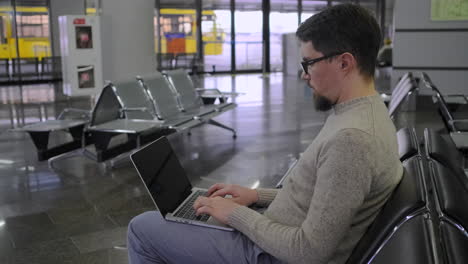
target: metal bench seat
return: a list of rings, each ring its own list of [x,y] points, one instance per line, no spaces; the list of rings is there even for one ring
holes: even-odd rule
[[[398,83],[395,87],[388,105],[389,110],[389,114],[392,118],[393,117],[402,104],[405,98],[418,87],[417,83],[411,72],[409,72],[404,75],[403,75]]]
[[[99,162],[105,161],[142,146],[142,145],[170,132],[168,127],[162,121],[152,118],[151,105],[145,96],[146,95],[135,82],[123,82],[114,85],[110,83],[104,87],[93,110],[92,119],[86,131],[90,137],[95,147],[95,159]],[[112,145],[110,140],[114,137],[122,134],[127,135],[127,141],[121,143],[117,145]]]
[[[215,125],[233,131],[235,137],[235,131],[228,127],[211,119],[224,112],[235,107],[235,104],[209,105],[204,105],[194,91],[192,95],[195,100],[200,100],[192,104],[184,104],[185,98],[174,88],[169,79],[159,72],[154,73],[137,77],[141,86],[145,88],[154,104],[154,108],[159,119],[164,121],[168,124],[176,122],[180,120],[184,121],[184,118],[188,118],[192,119],[189,123],[185,122],[181,125],[178,125],[174,128],[179,131],[196,127],[206,123]]]
[[[454,112],[450,110],[445,98],[440,91],[432,81],[429,76],[429,75],[423,72],[422,77],[423,82],[427,88],[431,89],[434,93],[435,99],[438,105],[440,113],[448,130],[450,131],[450,135],[457,146],[457,148],[463,149],[467,149],[468,145],[468,126],[468,110],[464,104],[458,111]]]
[[[237,105],[233,103],[226,103],[205,105],[202,98],[199,93],[200,90],[195,87],[189,75],[183,70],[179,70],[167,71],[167,77],[173,91],[177,96],[182,111],[195,115],[205,120],[204,122],[220,127],[233,132],[233,137],[236,138],[236,131],[233,129],[212,119],[217,116],[236,107]]]
[[[118,133],[132,134],[136,134],[144,132],[150,130],[155,129],[159,129],[163,127],[163,122],[159,121],[148,120],[126,119],[117,119],[105,123],[92,126],[88,127],[87,131],[94,131]]]

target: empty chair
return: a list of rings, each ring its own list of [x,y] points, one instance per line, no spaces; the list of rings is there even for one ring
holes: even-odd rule
[[[461,226],[466,230],[468,230],[468,212],[465,207],[468,203],[468,179],[465,175],[453,171],[436,161],[432,161],[430,164],[430,170],[434,183],[437,195],[438,204],[440,208],[440,212],[444,218],[445,217],[451,220]]]
[[[430,158],[439,162],[450,169],[458,173],[464,173],[464,158],[462,154],[456,147],[451,139],[442,137],[442,135],[431,129],[426,128],[424,132],[424,139],[425,143],[426,155]]]
[[[418,157],[413,157],[403,163],[404,169],[404,174],[401,181],[379,213],[374,221],[356,246],[347,262],[348,264],[361,263],[369,263],[376,255],[381,247],[392,237],[393,233],[408,221],[412,217],[423,214],[425,211],[426,200],[424,191],[424,187],[420,165],[420,161]]]
[[[397,264],[426,264],[439,263],[437,260],[437,255],[434,251],[432,245],[432,239],[430,235],[430,225],[427,223],[433,221],[429,219],[427,214],[415,216],[409,219],[395,230],[390,238],[382,246],[370,260],[359,262],[348,262],[349,264],[354,263],[389,264],[399,263]]]
[[[441,234],[441,238],[443,245],[444,256],[445,263],[468,263],[468,252],[467,248],[468,242],[468,235],[466,234],[466,230],[461,230],[456,226],[448,222],[442,221],[440,225]]]
[[[150,98],[145,91],[134,79],[130,81],[120,82],[112,86],[117,97],[122,107],[121,110],[123,115],[128,119],[139,119],[150,120],[157,119],[156,111],[152,102]]]
[[[448,106],[444,97],[426,73],[422,73],[422,79],[426,87],[430,89],[434,92],[436,101],[439,107],[440,112],[450,132],[468,131],[468,109],[461,109],[456,112],[451,112]]]
[[[392,94],[391,99],[388,106],[389,110],[389,116],[393,116],[406,97],[418,87],[417,83],[413,76],[411,72],[409,72],[402,76],[402,77],[398,83],[395,87]]]
[[[101,93],[94,108],[92,118],[89,126],[87,129],[96,148],[96,160],[100,162],[112,158],[136,148],[167,133],[166,128],[161,121],[157,120],[127,119],[122,118],[123,110],[122,102],[116,94],[117,88],[112,84],[108,84]],[[116,146],[109,146],[111,139],[118,135],[127,135],[128,139],[127,141]]]
[[[172,71],[168,71],[167,74],[169,80],[178,94],[180,95],[180,101],[182,106],[185,111],[189,111],[199,108],[204,105],[201,97],[199,93],[200,89],[197,89],[194,85],[189,75],[183,70],[174,70]],[[235,104],[231,103],[222,103],[214,107],[209,105],[208,109],[217,108],[215,109],[224,110],[226,107],[231,109],[235,107]],[[209,92],[209,94],[214,94],[212,91],[216,89],[207,89]]]
[[[164,125],[179,131],[196,126],[201,124],[201,119],[205,115],[196,115],[189,113],[184,113],[180,107],[177,100],[177,96],[167,79],[160,73],[156,72],[151,74],[137,77],[140,87],[146,90],[147,93],[155,110],[157,118],[162,121]]]
[[[214,105],[204,105],[202,100],[197,91],[190,78],[186,72],[182,70],[175,70],[173,71],[168,71],[167,74],[169,80],[175,92],[177,93],[182,110],[187,113],[193,114],[199,116],[205,116],[206,123],[214,125],[228,130],[233,132],[233,137],[236,138],[236,131],[233,129],[213,120],[212,118],[221,114],[236,107],[236,104],[232,103],[225,103]]]
[[[416,134],[414,128],[401,128],[397,133],[398,148],[399,152],[400,160],[403,161],[419,153],[419,146]]]

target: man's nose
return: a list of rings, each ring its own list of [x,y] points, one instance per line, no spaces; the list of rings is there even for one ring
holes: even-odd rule
[[[302,71],[301,75],[301,79],[305,80],[309,80],[310,76],[303,71]]]

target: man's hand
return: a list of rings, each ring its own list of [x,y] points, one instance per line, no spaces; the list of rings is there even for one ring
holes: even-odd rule
[[[213,217],[222,223],[228,224],[228,216],[232,213],[234,209],[241,206],[233,201],[233,200],[220,197],[208,198],[210,197],[198,197],[194,204],[194,208],[197,215],[203,214],[207,214]]]
[[[207,196],[211,198],[218,197],[223,197],[227,195],[231,195],[232,196],[231,200],[241,205],[248,206],[258,201],[258,194],[256,190],[251,189],[238,185],[226,184],[218,183],[209,188]]]

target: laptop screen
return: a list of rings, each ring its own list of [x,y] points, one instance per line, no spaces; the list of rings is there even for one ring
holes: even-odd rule
[[[163,217],[168,213],[172,212],[190,195],[192,187],[184,170],[173,150],[172,146],[166,137],[162,137],[132,155],[131,158],[136,168]]]

